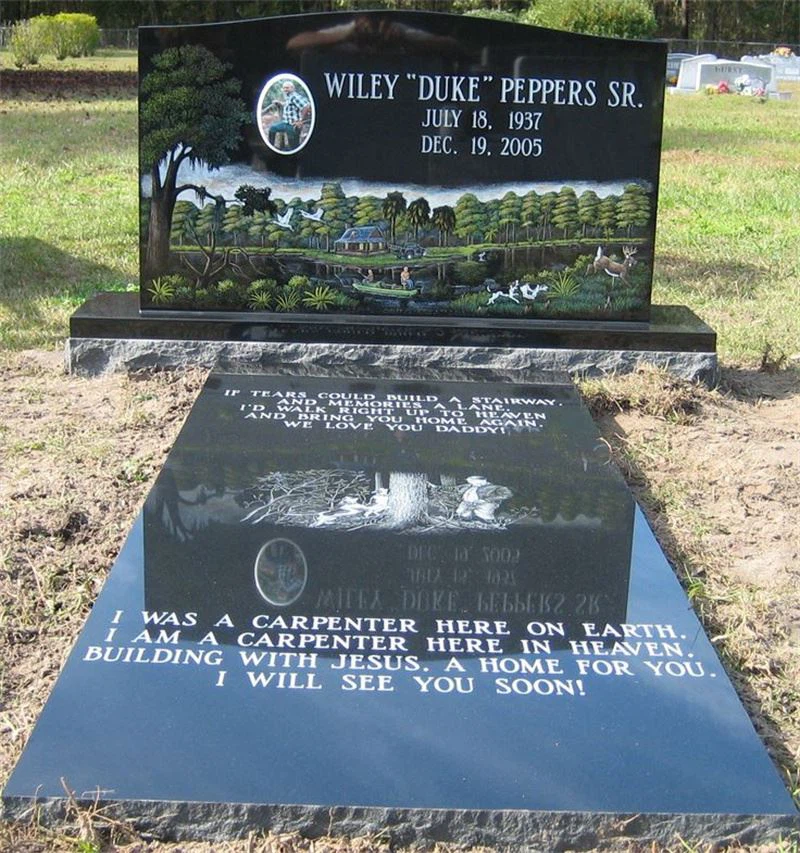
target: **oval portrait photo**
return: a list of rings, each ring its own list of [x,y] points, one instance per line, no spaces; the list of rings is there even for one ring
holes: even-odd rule
[[[255,583],[260,594],[266,601],[275,606],[287,606],[297,600],[304,590],[307,580],[308,570],[305,556],[301,548],[292,541],[284,538],[275,538],[264,544],[258,553],[255,563]]]
[[[262,89],[257,106],[257,123],[262,137],[269,148],[276,153],[284,155],[294,154],[302,149],[310,138],[313,131],[315,119],[315,105],[307,85],[296,75],[285,73],[270,78]]]

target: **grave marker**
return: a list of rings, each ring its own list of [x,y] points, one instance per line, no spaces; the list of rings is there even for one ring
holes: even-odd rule
[[[671,85],[675,85],[678,78],[681,64],[684,60],[694,58],[694,54],[678,52],[676,53],[667,53],[666,80]]]
[[[775,80],[794,81],[800,80],[800,57],[793,55],[771,53],[758,56],[742,56],[742,62],[756,62],[771,64],[774,68]]]
[[[371,15],[268,19],[211,26],[143,28],[140,37],[143,215],[141,297],[142,310],[257,311],[267,317],[287,311],[310,314],[471,318],[649,320],[663,97],[663,44],[606,40],[457,17],[409,14],[399,17]],[[164,105],[206,111],[205,99],[217,91],[226,93],[219,99],[216,134],[175,124]],[[176,80],[208,67],[215,77],[207,85],[199,77],[194,97],[175,87]]]
[[[220,373],[211,375],[164,466],[4,793],[6,815],[23,818],[37,801],[44,821],[64,812],[63,778],[79,800],[94,800],[158,837],[230,837],[258,827],[309,833],[378,831],[404,843],[446,838],[465,843],[554,847],[630,838],[643,841],[766,839],[797,827],[797,813],[667,562],[570,383],[555,376],[525,383],[271,376]]]
[[[449,839],[467,844],[586,846],[616,837],[666,843],[688,836],[709,841],[773,837],[797,825],[797,812],[641,513],[565,375],[455,377],[454,341],[481,364],[480,346],[496,348],[507,368],[510,347],[548,347],[601,363],[601,349],[624,340],[672,362],[675,348],[694,356],[713,355],[713,331],[675,310],[650,308],[664,65],[664,45],[600,39],[427,13],[349,13],[145,31],[141,37],[142,317],[131,317],[128,296],[101,300],[72,320],[94,334],[83,363],[107,364],[121,330],[163,345],[124,356],[140,365],[162,359],[176,338],[217,341],[230,338],[248,358],[304,359],[318,342],[371,343],[382,368],[354,362],[351,348],[327,348],[352,366],[346,377],[216,371],[207,381],[146,502],[3,795],[7,816],[58,819],[67,804],[64,788],[161,837],[227,838],[258,828],[359,834],[375,829],[401,842]],[[413,381],[399,341],[443,345],[414,351]]]
[[[621,370],[642,359],[668,365],[691,378],[712,379],[716,369],[714,334],[686,309],[651,305],[666,45],[591,37],[465,17],[416,12],[361,12],[262,19],[200,26],[143,28],[140,35],[140,116],[141,268],[139,296],[105,294],[86,304],[71,320],[70,363],[83,372],[174,362],[174,352],[190,351],[189,361],[212,364],[219,356],[280,359],[284,343],[376,345],[370,356],[378,361],[392,345],[525,348],[540,369]],[[483,350],[470,355],[486,365],[492,356]]]
[[[677,85],[674,91],[678,93],[701,91],[707,86],[716,86],[724,82],[733,93],[739,88],[737,81],[750,80],[745,84],[753,89],[762,88],[768,93],[772,94],[778,92],[773,66],[768,63],[759,61],[737,61],[701,56],[685,61],[681,63]]]

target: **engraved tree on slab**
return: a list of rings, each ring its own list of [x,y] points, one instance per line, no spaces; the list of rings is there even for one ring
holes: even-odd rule
[[[418,522],[426,510],[428,502],[428,481],[426,476],[421,473],[391,472],[389,482],[388,502],[384,519],[384,526],[394,529],[401,529],[409,527]]]
[[[246,510],[241,522],[250,524],[271,523],[337,530],[375,529],[417,533],[465,529],[505,529],[509,524],[539,515],[534,507],[502,507],[515,494],[508,487],[490,482],[488,478],[476,474],[459,483],[453,475],[445,474],[436,483],[427,473],[411,471],[391,471],[386,488],[380,471],[371,476],[366,473],[337,470],[311,470],[291,472],[275,472],[262,476],[252,488],[241,493],[236,500]]]
[[[403,214],[406,210],[407,205],[405,197],[398,190],[387,194],[382,205],[382,212],[389,225],[389,229],[390,233],[389,238],[391,243],[394,243],[396,239],[396,229],[397,221]]]

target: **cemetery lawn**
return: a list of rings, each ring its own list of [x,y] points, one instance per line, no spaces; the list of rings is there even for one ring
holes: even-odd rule
[[[135,139],[136,101],[133,97],[125,99],[77,100],[0,100],[4,129],[0,143],[0,240],[0,347],[10,349],[56,344],[67,332],[67,318],[76,306],[97,290],[118,290],[134,286],[138,268],[136,143]]]
[[[138,63],[138,53],[136,49],[109,48],[100,48],[93,56],[76,58],[68,57],[63,60],[58,60],[52,56],[42,56],[36,66],[27,66],[27,70],[52,70],[56,71],[75,70],[130,72],[136,72]],[[7,48],[0,50],[0,69],[14,69],[13,57]]]
[[[687,304],[718,332],[720,353],[724,361],[753,364],[760,354],[781,360],[800,355],[800,212],[797,189],[800,184],[800,84],[783,84],[793,94],[792,100],[759,102],[742,96],[666,96],[653,302]]]
[[[761,104],[734,96],[667,98],[654,301],[686,303],[718,330],[723,370],[720,388],[710,392],[650,370],[613,380],[582,383],[585,399],[683,583],[789,789],[800,799],[800,304],[800,220],[796,206],[800,177],[800,88],[792,101]],[[89,94],[66,100],[42,93],[0,100],[4,128],[0,143],[0,396],[0,638],[4,668],[0,688],[0,785],[10,772],[119,548],[203,381],[201,371],[83,379],[63,375],[61,355],[69,313],[94,290],[133,287],[137,276],[136,107],[134,93],[107,98]],[[210,853],[315,850],[389,850],[385,838],[311,844],[295,838],[261,838],[227,844],[161,844],[140,838],[92,809],[55,831],[37,827],[0,825],[0,851],[128,851]],[[675,839],[673,850],[707,850],[698,839]],[[798,842],[743,849],[797,852]]]

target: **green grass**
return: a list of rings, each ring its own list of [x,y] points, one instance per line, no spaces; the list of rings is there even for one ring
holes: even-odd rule
[[[756,363],[768,347],[774,359],[800,352],[800,205],[797,200],[800,183],[800,86],[793,86],[793,100],[760,102],[740,96],[668,96],[666,104],[653,301],[688,304],[719,333],[718,345],[721,358],[727,362]]]
[[[793,100],[762,103],[741,96],[673,96],[666,100],[654,290],[654,302],[687,304],[718,331],[720,355],[724,361],[757,365],[766,349],[777,359],[800,352],[800,214],[797,189],[800,185],[800,86],[794,86]],[[75,101],[0,100],[4,129],[0,142],[0,240],[0,346],[16,349],[54,345],[67,336],[67,317],[86,296],[98,290],[137,286],[137,153],[136,101],[132,99]],[[83,68],[93,61],[134,62],[134,53],[80,59]]]
[[[87,296],[99,290],[132,288],[138,279],[136,101],[132,98],[126,100],[64,101],[2,101],[4,131],[0,145],[0,301],[0,346],[12,349],[51,346],[67,336],[67,317]]]
[[[101,71],[137,71],[137,51],[113,48],[98,49],[94,56],[74,58],[59,60],[52,56],[42,56],[36,66],[27,66],[26,70],[34,70],[38,68],[50,70],[66,70],[79,69]],[[8,48],[0,50],[0,69],[14,69],[13,58]]]

